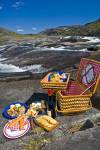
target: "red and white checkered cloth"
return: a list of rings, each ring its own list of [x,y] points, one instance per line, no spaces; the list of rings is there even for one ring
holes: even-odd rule
[[[15,125],[11,127],[10,126],[11,131],[15,131],[19,130],[19,122],[18,122],[16,123],[15,124]],[[28,123],[27,122],[25,118],[24,121],[24,126]],[[24,131],[24,127],[23,128]]]

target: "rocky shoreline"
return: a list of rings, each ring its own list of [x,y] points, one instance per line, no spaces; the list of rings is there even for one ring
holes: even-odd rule
[[[16,42],[8,46],[4,50],[1,45],[0,58],[1,69],[0,76],[0,136],[0,150],[16,150],[14,149],[23,150],[67,150],[65,149],[71,150],[75,149],[76,150],[99,150],[100,148],[100,124],[99,126],[100,120],[100,89],[98,89],[97,93],[92,99],[93,108],[86,112],[78,114],[75,114],[71,116],[58,115],[56,119],[58,120],[60,124],[58,128],[51,132],[50,133],[46,132],[41,128],[37,126],[34,130],[30,130],[26,135],[21,138],[14,140],[13,141],[5,138],[2,131],[4,126],[8,119],[3,118],[2,114],[2,110],[9,104],[14,101],[25,102],[29,103],[35,98],[44,99],[42,98],[47,98],[47,91],[42,89],[40,85],[40,81],[49,71],[58,70],[62,70],[71,74],[71,78],[74,79],[76,78],[76,72],[79,66],[80,59],[84,57],[100,61],[100,51],[95,51],[90,52],[86,51],[79,51],[81,49],[79,48],[86,49],[89,44],[95,45],[95,43],[89,43],[85,41],[84,44],[80,42],[72,43],[68,45],[68,41],[63,41],[61,42],[67,46],[67,50],[56,47],[58,46],[62,46],[61,43],[53,41],[54,37],[47,39],[42,39],[42,42],[38,41],[39,40],[30,42],[32,43],[25,45],[29,42],[24,40],[16,43]],[[93,123],[92,127],[88,125],[84,130],[78,130],[73,133],[69,133],[70,128],[74,125],[76,125],[76,129],[78,124],[82,123],[82,125],[86,123],[86,119]],[[31,67],[31,70],[25,70],[24,72],[23,67],[27,66],[27,68]],[[38,65],[41,65],[39,69],[40,69],[37,74],[36,70]],[[53,49],[50,44],[56,44],[56,45]],[[69,48],[74,50],[69,52],[67,51]],[[40,47],[35,46],[36,42],[38,43]],[[6,69],[9,72],[1,72]],[[17,69],[19,72],[13,72]],[[51,49],[46,49],[50,46]],[[37,65],[34,70],[34,65]],[[79,52],[75,52],[75,48],[77,51]],[[19,70],[23,71],[21,73]],[[58,40],[57,38],[56,36],[56,40]],[[42,70],[41,68],[42,65]]]
[[[41,128],[37,126],[34,130],[30,130],[26,135],[21,138],[14,140],[13,141],[5,138],[2,131],[4,126],[7,121],[2,115],[2,111],[5,106],[14,101],[18,101],[30,103],[30,99],[32,102],[34,95],[34,94],[38,96],[36,97],[43,98],[41,95],[46,94],[46,90],[43,90],[40,85],[40,80],[41,76],[39,79],[35,79],[32,75],[32,78],[24,79],[22,80],[17,78],[19,76],[16,76],[17,80],[13,79],[14,78],[0,81],[0,133],[0,150],[12,150],[16,149],[21,150],[63,150],[67,149],[70,150],[76,149],[77,150],[84,150],[84,148],[87,150],[99,150],[100,146],[100,124],[99,126],[100,120],[100,100],[99,102],[100,96],[100,90],[99,88],[96,94],[92,99],[92,102],[93,108],[89,110],[86,112],[78,114],[75,114],[71,116],[65,116],[67,115],[62,116],[58,115],[56,119],[58,120],[60,124],[58,128],[51,132],[46,132]],[[65,71],[70,72],[73,79],[75,79],[78,66],[79,63],[75,63],[77,64],[73,66],[65,69]],[[80,131],[81,130],[77,130],[77,126],[81,124],[82,127],[85,123],[86,124],[85,128],[84,128]],[[70,132],[70,130],[73,126],[75,127],[76,125],[76,131],[73,133]],[[90,124],[87,125],[85,121],[89,120]],[[94,124],[91,128],[91,121]]]
[[[100,123],[100,111],[96,108],[100,103],[96,98],[100,99],[100,91],[98,90],[97,96],[93,98],[92,103],[98,101],[98,103],[97,104],[93,104],[93,108],[84,113],[76,114],[75,114],[71,116],[59,116],[56,118],[59,122],[60,124],[58,128],[53,131],[49,133],[44,131],[42,128],[38,127],[37,126],[34,130],[30,130],[26,135],[21,138],[11,141],[13,140],[6,139],[3,135],[2,131],[4,126],[7,121],[5,118],[3,118],[1,113],[3,108],[7,105],[13,101],[18,101],[25,102],[29,100],[31,95],[35,94],[36,92],[37,96],[41,95],[43,93],[47,93],[40,86],[40,80],[36,80],[30,79],[26,80],[14,81],[6,82],[8,81],[0,82],[0,106],[2,106],[2,109],[0,109],[0,150],[12,150],[16,149],[21,150],[49,150],[64,150],[66,149],[71,150],[75,149],[78,150],[82,150],[85,148],[88,150],[95,150],[99,150],[100,144],[100,127],[98,123]],[[91,123],[86,126],[82,131],[78,131],[77,129],[77,125],[83,124],[87,121],[85,120],[91,120],[89,121],[93,122],[93,127],[91,127]],[[76,126],[76,130],[73,134],[69,132],[71,127],[74,127],[72,126]]]

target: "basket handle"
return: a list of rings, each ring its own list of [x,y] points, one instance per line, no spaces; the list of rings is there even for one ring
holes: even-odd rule
[[[96,80],[94,83],[87,88],[86,87],[85,91],[84,91],[79,95],[82,95],[90,89],[96,82]]]
[[[69,81],[70,73],[65,73],[66,76],[67,74],[67,79],[66,86],[67,86]]]

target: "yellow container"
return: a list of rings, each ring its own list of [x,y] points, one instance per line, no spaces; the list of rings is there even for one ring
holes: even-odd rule
[[[65,113],[69,113],[80,112],[85,111],[91,108],[92,106],[90,98],[92,95],[92,93],[85,95],[76,95],[72,96],[74,95],[67,96],[63,96],[60,91],[58,93],[57,91],[56,98],[56,111],[58,112]],[[58,104],[60,109],[58,109],[58,105],[57,107]]]
[[[66,73],[68,77],[68,78],[66,82],[48,82],[48,77],[51,73],[51,72],[47,74],[40,82],[41,85],[43,89],[52,89],[63,90],[67,88],[68,83],[70,74],[68,73]]]
[[[88,59],[83,58],[80,63],[80,66],[77,75],[77,81],[71,82],[69,80],[69,83],[67,87],[66,92],[68,94],[62,94],[66,91],[58,91],[56,95],[56,111],[63,113],[69,113],[82,112],[87,110],[91,108],[92,107],[91,100],[92,95],[96,92],[98,85],[100,85],[100,62]],[[75,86],[71,86],[74,82]]]

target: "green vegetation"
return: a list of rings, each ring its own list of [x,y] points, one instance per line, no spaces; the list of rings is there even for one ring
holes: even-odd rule
[[[100,61],[100,53],[96,52],[92,54],[91,52],[91,56],[88,58],[95,60]]]
[[[0,44],[4,44],[9,41],[22,40],[32,40],[30,39],[34,40],[35,39],[44,37],[44,35],[36,34],[19,34],[15,32],[5,29],[0,27]]]
[[[64,26],[51,29],[48,29],[40,33],[42,34],[49,35],[49,36],[53,35],[58,36],[56,35],[61,36],[61,35],[64,36],[73,36],[77,35],[82,36],[100,36],[100,18],[99,20],[89,23],[88,23],[84,25],[78,26],[80,25],[76,26]]]

